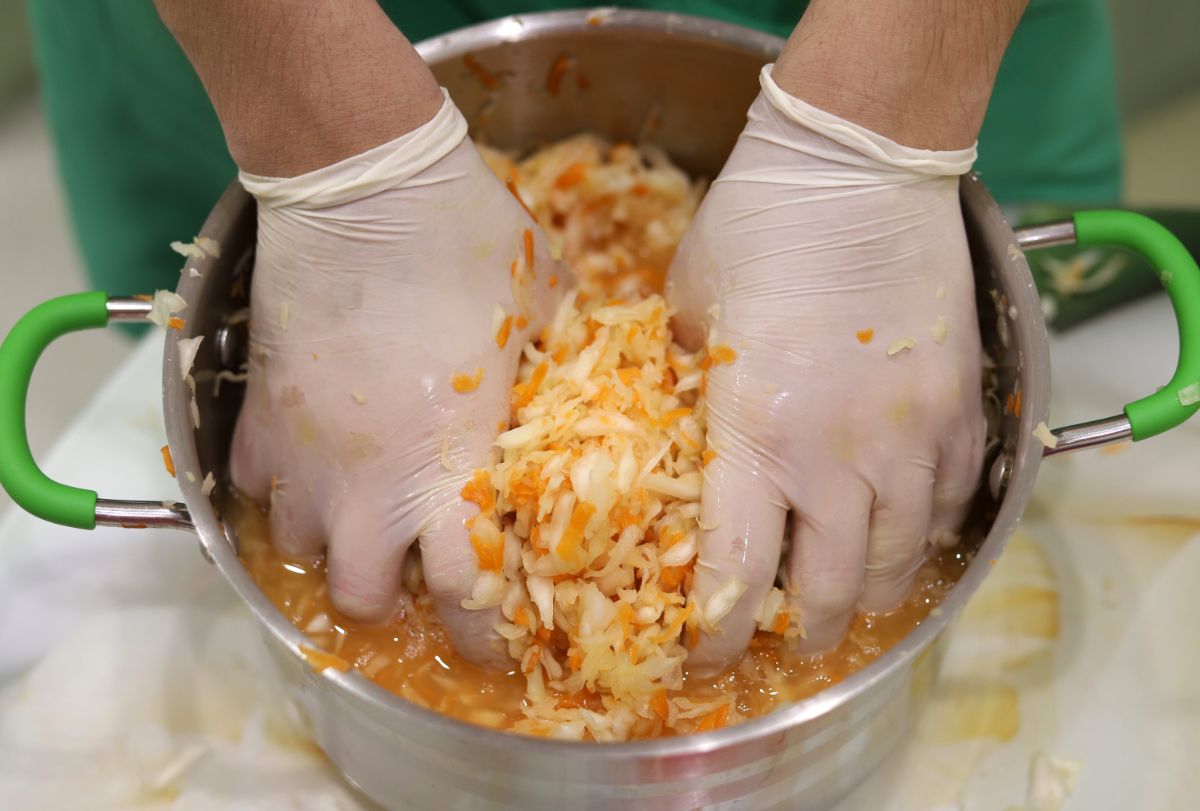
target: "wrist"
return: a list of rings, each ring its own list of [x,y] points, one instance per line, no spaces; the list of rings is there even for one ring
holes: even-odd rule
[[[338,161],[407,133],[432,119],[443,99],[434,77],[416,52],[374,0],[325,0],[321,2],[217,0],[198,4],[190,0],[155,0],[159,13],[195,68],[217,112],[232,156],[242,169],[264,175],[295,176]]]
[[[977,139],[1000,60],[1027,0],[911,0],[903,4],[865,0],[813,0],[776,62],[774,77],[782,89],[812,105],[907,146],[935,150],[954,150],[968,147]]]
[[[765,65],[760,74],[762,96],[773,110],[800,127],[791,138],[793,148],[807,151],[813,147],[813,136],[832,141],[857,153],[861,158],[854,161],[855,167],[891,173],[895,170],[930,176],[956,176],[969,172],[977,156],[974,142],[965,148],[949,150],[922,149],[901,144],[856,122],[819,108],[785,91],[776,81],[777,65]]]
[[[429,120],[412,130],[384,143],[295,176],[275,176],[252,173],[244,169],[239,172],[239,179],[245,189],[256,198],[260,206],[270,209],[285,208],[320,209],[352,203],[405,185],[455,150],[466,139],[468,126],[461,113],[444,90],[439,89],[440,106]]]

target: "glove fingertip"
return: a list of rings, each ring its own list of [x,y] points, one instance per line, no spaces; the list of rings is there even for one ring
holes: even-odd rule
[[[328,582],[331,599],[338,610],[352,619],[364,622],[379,622],[389,619],[399,605],[402,587],[401,576],[404,560],[413,537],[404,525],[391,520],[384,501],[364,491],[347,495],[338,506],[330,533],[327,560]]]
[[[722,452],[705,467],[705,482],[702,498],[702,525],[695,579],[691,596],[696,609],[704,614],[704,623],[717,626],[710,631],[703,631],[688,659],[688,669],[703,675],[718,672],[736,660],[745,650],[756,629],[756,617],[777,573],[788,509],[774,487],[764,480],[764,467],[759,460],[746,460]]]
[[[450,636],[457,653],[474,664],[494,670],[510,669],[513,665],[494,627],[502,618],[497,605],[484,608],[464,608],[463,602],[473,597],[473,591],[481,573],[466,522],[479,513],[476,504],[461,501],[447,509],[420,535],[423,575],[439,617]]]

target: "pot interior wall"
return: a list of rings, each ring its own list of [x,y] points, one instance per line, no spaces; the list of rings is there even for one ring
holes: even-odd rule
[[[721,168],[745,122],[746,111],[759,89],[758,70],[772,58],[780,40],[715,22],[693,29],[658,30],[621,23],[621,14],[602,25],[578,27],[572,15],[551,14],[519,23],[525,39],[485,44],[496,31],[503,33],[519,24],[503,21],[478,27],[477,48],[468,37],[451,47],[441,47],[440,40],[430,40],[420,48],[431,62],[437,80],[446,87],[471,124],[471,135],[496,147],[524,152],[576,132],[593,131],[617,141],[649,141],[664,147],[685,171],[712,179]]]

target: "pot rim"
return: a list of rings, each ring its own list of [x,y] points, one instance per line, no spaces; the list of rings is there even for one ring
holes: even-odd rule
[[[1023,317],[1012,320],[1009,327],[1024,355],[1019,371],[1025,401],[1010,481],[991,527],[964,574],[934,613],[877,660],[810,697],[780,707],[763,716],[724,729],[675,737],[610,743],[552,740],[487,728],[446,716],[408,701],[378,685],[356,671],[342,672],[327,669],[318,674],[395,729],[421,736],[423,727],[436,727],[439,733],[470,747],[517,748],[530,754],[577,752],[582,756],[601,760],[688,757],[786,734],[789,730],[815,720],[868,691],[891,672],[925,651],[959,612],[987,574],[1014,529],[1031,492],[1043,448],[1031,436],[1032,426],[1048,417],[1050,380],[1048,339],[1039,301],[1028,266],[999,208],[978,178],[972,174],[961,179],[962,204],[978,219],[1002,228],[1009,244],[993,247],[1022,283],[1013,287],[1011,303]],[[606,26],[717,40],[723,44],[760,52],[769,60],[783,44],[778,38],[728,23],[680,14],[635,10],[608,11],[601,26],[588,22],[598,10],[574,10],[511,16],[465,28],[419,43],[416,48],[427,62],[443,62],[479,48],[541,36]],[[273,606],[249,576],[239,560],[232,531],[218,517],[210,499],[199,491],[202,483],[179,480],[205,556],[212,560],[261,625],[300,658],[309,639]],[[195,318],[187,318],[184,334],[169,333],[165,339],[163,368],[164,418],[172,453],[180,469],[201,469],[186,387],[181,378],[177,338],[194,337]],[[252,198],[234,181],[218,202],[199,233],[216,237],[254,208]],[[185,275],[177,290],[188,301],[201,302],[210,274]]]

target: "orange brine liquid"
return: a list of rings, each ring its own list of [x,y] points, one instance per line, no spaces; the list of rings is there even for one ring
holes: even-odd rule
[[[390,622],[373,625],[352,622],[334,608],[328,595],[324,557],[296,558],[283,555],[271,545],[267,516],[243,497],[235,496],[226,507],[227,516],[238,532],[241,560],[262,591],[287,619],[310,636],[313,649],[330,653],[384,688],[416,704],[465,721],[504,730],[523,717],[526,683],[515,662],[507,673],[488,672],[456,656],[447,633],[438,622],[427,596],[408,597]],[[741,661],[717,677],[699,678],[686,674],[681,695],[700,701],[735,693],[737,711],[747,717],[761,716],[786,703],[798,701],[840,681],[875,660],[918,626],[956,583],[970,559],[965,551],[948,550],[925,563],[906,601],[892,612],[857,614],[845,639],[835,649],[818,655],[801,655],[778,635],[758,633]],[[599,706],[597,697],[586,694],[558,695],[561,706]]]

